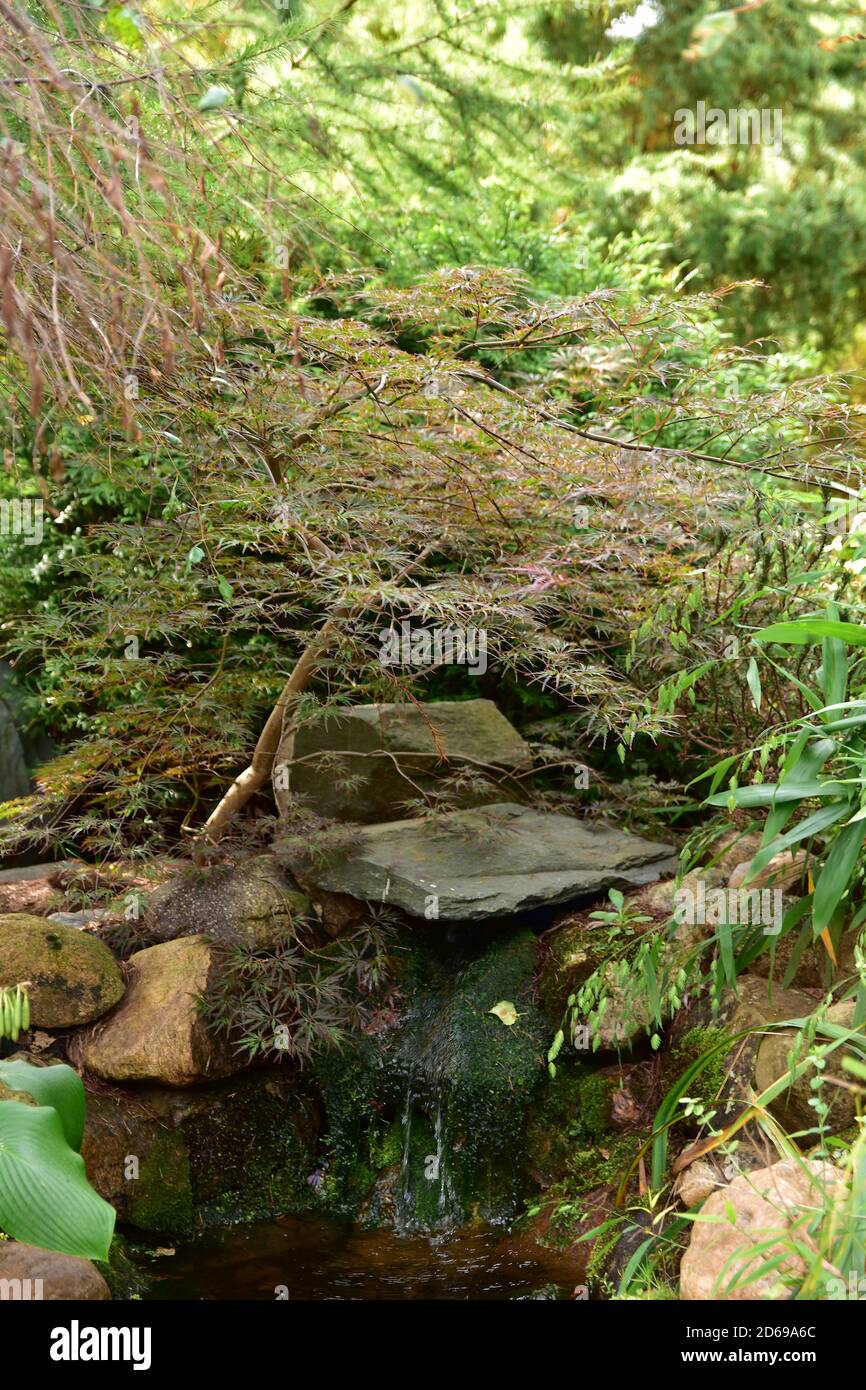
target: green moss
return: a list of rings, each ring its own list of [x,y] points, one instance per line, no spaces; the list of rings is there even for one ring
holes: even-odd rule
[[[572,1155],[566,1180],[570,1197],[580,1196],[597,1188],[617,1183],[635,1158],[644,1140],[636,1133],[612,1137],[603,1145],[579,1149]]]
[[[404,1144],[401,1122],[396,1118],[388,1128],[382,1131],[372,1131],[369,1136],[369,1146],[371,1165],[376,1171],[386,1169],[402,1160]]]
[[[727,1037],[726,1031],[719,1027],[695,1027],[686,1034],[679,1043],[666,1057],[662,1072],[662,1086],[665,1091],[676,1083],[692,1063],[705,1054]],[[726,1081],[728,1069],[727,1050],[721,1049],[689,1086],[688,1095],[709,1105],[716,1100]]]
[[[378,1148],[393,1126],[383,1127],[378,1096],[382,1079],[376,1047],[369,1038],[357,1037],[348,1044],[319,1056],[312,1071],[320,1091],[325,1119],[325,1132],[322,1144],[324,1163],[318,1194],[319,1204],[338,1214],[353,1216],[371,1191],[378,1168],[387,1166],[388,1153],[378,1153]]]
[[[568,999],[590,975],[599,963],[597,940],[590,946],[586,927],[582,922],[565,926],[548,937],[538,977],[538,993],[541,1006],[552,1027],[558,1027],[563,1017]]]
[[[448,1089],[446,1116],[448,1135],[459,1144],[463,1165],[481,1162],[516,1151],[524,1132],[528,1107],[544,1076],[543,1060],[548,1031],[530,996],[537,944],[531,932],[518,932],[495,943],[484,955],[465,969],[449,1001],[444,1020],[447,1060],[443,1070]],[[501,1000],[510,1000],[517,1008],[518,1020],[509,1028],[489,1010]]]
[[[558,1061],[555,1077],[546,1079],[533,1104],[527,1130],[526,1140],[529,1170],[546,1186],[561,1180],[567,1171],[572,1153],[589,1145],[600,1142],[610,1129],[611,1098],[616,1086],[615,1078],[603,1074],[586,1063],[568,1058]]]
[[[174,1131],[155,1125],[153,1146],[141,1160],[138,1179],[129,1185],[131,1194],[124,1219],[141,1230],[186,1232],[194,1225],[194,1211],[189,1159],[181,1139]]]
[[[192,1191],[198,1221],[209,1222],[230,1211],[233,1219],[252,1219],[275,1214],[308,1210],[315,1199],[307,1178],[313,1164],[304,1101],[295,1095],[287,1097],[280,1088],[265,1085],[242,1089],[233,1096],[231,1106],[203,1107],[182,1120],[181,1129],[189,1156]]]
[[[96,1267],[108,1284],[113,1300],[132,1300],[141,1298],[152,1282],[135,1261],[132,1246],[116,1231],[109,1252],[109,1256],[107,1262],[96,1262]]]

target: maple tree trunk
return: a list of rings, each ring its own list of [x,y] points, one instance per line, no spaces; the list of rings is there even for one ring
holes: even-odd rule
[[[276,755],[282,738],[286,715],[295,699],[305,691],[318,666],[319,660],[338,629],[339,622],[353,611],[346,607],[339,607],[323,625],[297,661],[259,737],[249,766],[237,776],[196,836],[196,841],[217,841],[228,823],[267,782],[271,775]]]

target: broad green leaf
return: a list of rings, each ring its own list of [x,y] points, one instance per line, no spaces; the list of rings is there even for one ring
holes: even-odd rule
[[[831,738],[812,739],[810,731],[807,727],[798,736],[785,759],[780,776],[780,784],[790,787],[807,783],[815,778],[836,748],[836,742]],[[768,815],[762,838],[762,845],[766,846],[784,827],[796,809],[793,804],[775,804]]]
[[[814,782],[802,785],[794,784],[758,784],[718,793],[708,798],[705,804],[725,807],[732,799],[738,807],[752,808],[787,803],[795,803],[811,798],[818,798],[843,795],[851,789],[846,784],[829,780],[825,782]]]
[[[839,704],[844,701],[847,687],[848,664],[846,643],[837,637],[829,636],[824,637],[822,653],[821,682],[826,705]],[[828,609],[828,621],[838,621],[838,608],[831,604]]]
[[[784,645],[812,645],[822,641],[826,638],[834,638],[853,646],[866,646],[866,625],[823,619],[804,619],[773,624],[752,634],[752,641],[773,642]]]
[[[866,820],[847,825],[839,834],[822,869],[816,884],[813,903],[813,932],[816,937],[828,926],[834,911],[851,882],[866,831]]]
[[[65,1064],[36,1066],[23,1059],[0,1060],[0,1080],[12,1089],[29,1094],[41,1105],[53,1107],[59,1115],[67,1142],[76,1152],[80,1150],[84,1132],[85,1116],[85,1093],[83,1083],[74,1069]]]
[[[88,1259],[106,1261],[115,1225],[115,1210],[88,1185],[83,1159],[68,1146],[57,1110],[46,1106],[33,1107],[18,1101],[0,1102],[0,1228],[16,1240]]]
[[[488,1012],[499,1018],[505,1026],[510,1027],[517,1021],[518,1014],[514,1005],[511,1001],[503,1000],[494,1005]]]
[[[850,802],[822,807],[812,814],[806,817],[789,831],[777,837],[767,845],[761,848],[752,860],[744,882],[745,886],[776,856],[807,838],[824,830],[846,817],[850,809]]]

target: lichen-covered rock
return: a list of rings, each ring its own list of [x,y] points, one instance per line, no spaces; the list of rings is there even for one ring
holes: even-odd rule
[[[602,893],[610,888],[634,886],[651,881],[672,867],[672,848],[607,826],[594,825],[557,813],[539,811],[509,802],[478,809],[453,812],[427,818],[360,827],[349,842],[327,854],[310,853],[310,844],[296,837],[284,841],[277,852],[303,879],[329,891],[347,893],[359,899],[392,904],[423,920],[479,921]]]
[[[787,1159],[739,1177],[708,1197],[694,1226],[680,1270],[680,1299],[689,1301],[761,1299],[770,1300],[788,1299],[806,1272],[806,1263],[795,1247],[803,1237],[803,1220],[824,1209],[826,1202],[844,1191],[844,1174],[828,1161]],[[780,1257],[780,1262],[746,1284],[748,1277]]]
[[[318,1128],[317,1107],[297,1092],[291,1078],[283,1072],[262,1072],[182,1090],[150,1086],[122,1094],[90,1096],[82,1152],[91,1185],[116,1209],[120,1220],[145,1231],[182,1232],[211,1215],[247,1219],[306,1209],[315,1198],[307,1179],[314,1166],[313,1154]]]
[[[145,923],[148,936],[163,941],[200,934],[212,940],[241,943],[264,951],[272,948],[310,908],[307,898],[295,889],[272,856],[264,855],[237,867],[189,868],[154,891],[147,901]]]
[[[471,806],[502,800],[502,774],[531,766],[530,748],[490,700],[480,699],[419,704],[381,704],[340,709],[304,726],[296,733],[288,779],[275,777],[276,800],[283,815],[296,797],[309,810],[325,817],[360,822],[386,821],[398,818],[405,804],[458,772],[474,774],[453,796],[454,805]],[[276,757],[277,769],[288,754],[285,744]],[[517,790],[516,784],[507,788],[512,796]]]
[[[106,1281],[92,1263],[85,1259],[17,1242],[0,1241],[0,1300],[93,1301],[110,1300],[111,1294]]]
[[[101,1017],[119,1001],[124,991],[123,976],[109,949],[95,937],[61,924],[24,914],[0,915],[0,988],[28,981],[32,1024],[46,1028],[63,1028],[89,1023]]]
[[[232,1074],[244,1065],[223,1042],[206,1029],[196,1002],[205,993],[214,959],[212,946],[201,937],[184,937],[139,951],[128,959],[128,989],[121,1005],[105,1022],[74,1037],[70,1051],[85,1069],[113,1082],[153,1081],[181,1087]]]

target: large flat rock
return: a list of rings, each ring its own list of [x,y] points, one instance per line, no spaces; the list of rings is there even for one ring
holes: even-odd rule
[[[676,869],[676,849],[615,829],[593,825],[561,814],[534,810],[510,802],[482,808],[448,813],[419,820],[397,821],[358,828],[349,843],[321,855],[299,841],[284,841],[281,853],[302,879],[316,887],[370,901],[392,903],[418,918],[476,921],[604,893],[611,887],[625,888],[650,882]]]
[[[461,786],[452,790],[452,804],[465,808],[519,796],[519,784],[505,780],[508,773],[531,766],[530,748],[490,700],[478,699],[417,704],[380,704],[340,709],[302,727],[296,734],[290,769],[282,760],[289,755],[284,745],[277,755],[275,770],[288,769],[282,776],[275,775],[275,796],[284,815],[295,797],[308,809],[324,817],[361,822],[383,822],[405,814],[407,804],[439,786],[445,777],[461,774]]]

